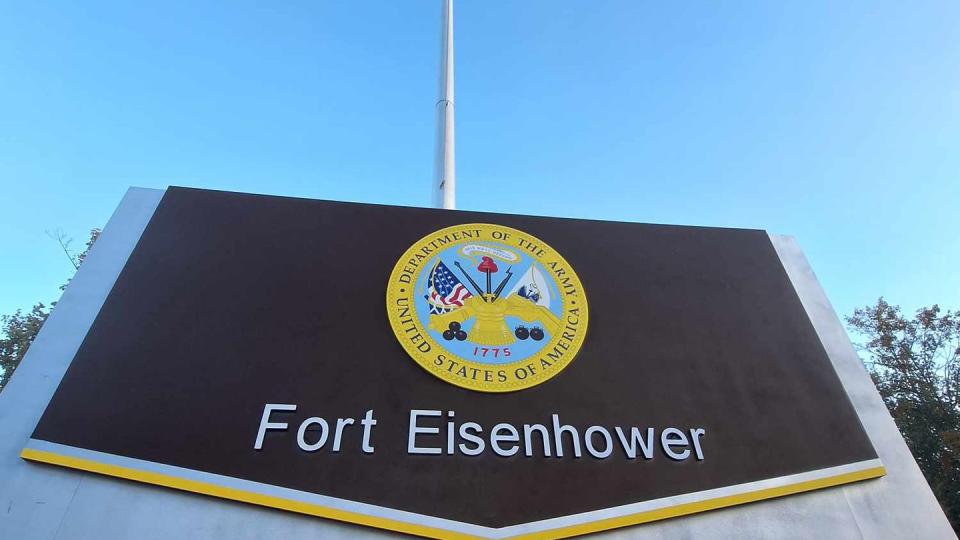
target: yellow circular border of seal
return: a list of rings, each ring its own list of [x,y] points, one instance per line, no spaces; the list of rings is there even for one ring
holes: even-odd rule
[[[420,366],[444,381],[460,387],[483,392],[510,392],[533,387],[555,376],[574,360],[586,337],[589,316],[588,303],[581,281],[569,263],[554,249],[533,235],[506,226],[478,223],[471,223],[447,227],[426,235],[406,250],[394,267],[387,285],[386,303],[388,318],[393,331],[403,348]],[[419,278],[425,265],[430,264],[439,250],[473,242],[493,242],[516,249],[539,262],[551,276],[562,300],[562,329],[537,353],[523,360],[505,364],[483,364],[454,355],[434,339],[420,321],[414,303]],[[438,247],[440,240],[447,240]]]

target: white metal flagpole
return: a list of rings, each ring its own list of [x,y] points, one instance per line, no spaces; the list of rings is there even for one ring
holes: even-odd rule
[[[437,116],[437,130],[435,175],[433,187],[433,203],[436,208],[455,209],[455,189],[456,185],[455,172],[454,83],[453,0],[442,0],[442,31],[439,88],[438,100],[436,104]]]

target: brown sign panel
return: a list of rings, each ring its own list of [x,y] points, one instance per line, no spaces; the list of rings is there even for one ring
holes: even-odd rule
[[[285,509],[429,536],[563,536],[637,523],[880,476],[882,467],[766,234],[762,231],[650,225],[368,205],[171,188],[166,192],[22,454],[26,458]],[[419,307],[406,344],[403,324],[391,326],[389,287],[401,290],[404,256],[414,249],[423,253],[407,278]],[[485,389],[442,377],[477,362],[482,367],[461,377],[520,378],[517,366],[550,372],[535,384]],[[589,323],[564,330],[575,301],[589,298]],[[447,246],[436,234],[480,224],[476,238],[460,235]],[[561,257],[578,281],[579,298],[553,263]],[[538,254],[506,231],[540,241],[546,248]],[[422,342],[431,345],[423,359],[413,357]]]

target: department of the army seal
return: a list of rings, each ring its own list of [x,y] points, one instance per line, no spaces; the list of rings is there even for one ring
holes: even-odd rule
[[[585,339],[588,321],[587,298],[577,274],[561,255],[541,240],[522,231],[499,225],[474,223],[451,226],[427,235],[412,245],[403,255],[394,268],[387,287],[387,312],[392,329],[403,347],[416,362],[440,379],[468,389],[487,392],[507,392],[532,387],[556,375],[574,359]]]

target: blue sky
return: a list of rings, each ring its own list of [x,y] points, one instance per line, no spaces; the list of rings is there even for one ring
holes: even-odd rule
[[[936,302],[960,309],[960,5],[955,2],[758,2],[522,1],[458,0],[456,8],[458,199],[464,209],[660,223],[759,228],[798,237],[837,310],[844,314],[883,295],[909,309]],[[422,206],[430,202],[439,26],[439,0],[342,0],[202,6],[195,2],[25,2],[0,5],[0,232],[4,241],[0,274],[0,314],[55,298],[72,269],[45,231],[61,229],[82,245],[87,229],[103,225],[128,186],[177,185],[331,199]]]

